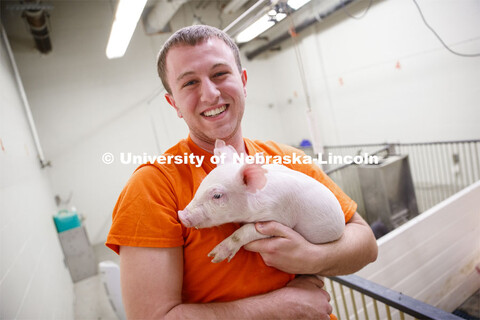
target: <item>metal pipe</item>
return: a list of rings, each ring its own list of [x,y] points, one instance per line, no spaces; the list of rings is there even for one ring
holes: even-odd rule
[[[15,78],[20,94],[24,107],[27,118],[31,131],[37,151],[40,162],[41,168],[45,168],[45,167],[50,165],[50,162],[46,161],[36,128],[33,118],[28,100],[21,79],[10,45],[8,39],[7,35],[2,25],[1,24],[2,34],[3,40],[12,66]]]
[[[224,29],[223,30],[225,33],[229,33],[227,32],[234,27],[242,20],[247,16],[253,11],[257,9],[260,6],[264,4],[267,0],[259,0],[251,7],[236,19],[231,23]]]
[[[49,33],[45,11],[41,8],[24,9],[23,13],[26,19],[30,29],[30,31],[35,41],[36,46],[38,50],[42,53],[46,54],[52,50],[52,46]],[[39,1],[30,0],[26,3],[35,4],[39,5]]]
[[[297,34],[314,24],[321,21],[343,7],[356,0],[345,0],[334,6],[329,10],[318,14],[314,17],[305,20],[297,26],[295,26],[295,31]],[[254,50],[246,53],[246,57],[250,60],[269,49],[279,44],[292,36],[289,31],[286,31],[278,37]]]

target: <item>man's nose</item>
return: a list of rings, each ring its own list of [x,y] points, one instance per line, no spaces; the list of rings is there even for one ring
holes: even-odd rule
[[[211,79],[207,79],[203,81],[202,80],[201,93],[201,100],[202,102],[211,103],[216,103],[220,95],[220,92],[215,83],[210,80]]]

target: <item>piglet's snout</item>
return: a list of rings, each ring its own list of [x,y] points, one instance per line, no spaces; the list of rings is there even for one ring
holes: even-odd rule
[[[206,219],[202,204],[201,206],[196,206],[193,208],[189,209],[188,206],[183,210],[178,211],[178,216],[183,225],[188,228],[193,227],[199,227],[203,226]]]
[[[190,219],[191,217],[191,215],[187,208],[186,208],[183,210],[178,211],[178,216],[183,225],[188,228],[193,226],[193,225]]]

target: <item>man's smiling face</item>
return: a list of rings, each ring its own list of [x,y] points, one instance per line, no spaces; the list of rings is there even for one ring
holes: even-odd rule
[[[206,149],[214,145],[216,139],[221,139],[227,142],[232,141],[237,141],[242,138],[241,127],[241,122],[245,107],[246,87],[247,78],[246,71],[239,72],[232,50],[220,39],[213,37],[194,46],[180,45],[171,48],[166,59],[168,83],[172,92],[166,94],[167,101],[176,109],[178,116],[184,119],[188,126],[192,140],[198,145]]]

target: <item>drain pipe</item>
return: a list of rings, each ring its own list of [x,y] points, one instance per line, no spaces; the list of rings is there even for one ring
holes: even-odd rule
[[[42,169],[48,166],[50,166],[50,162],[45,160],[45,157],[40,142],[39,138],[33,118],[28,100],[23,86],[17,66],[9,43],[7,35],[2,25],[0,25],[2,32],[2,36],[13,70],[15,78],[19,91],[24,107],[25,111],[37,151],[40,163]]]
[[[345,0],[334,6],[329,10],[322,12],[311,18],[305,20],[294,28],[297,34],[314,24],[321,21],[343,7],[355,1],[356,0]],[[291,37],[290,32],[286,31],[276,38],[252,51],[246,53],[247,60],[251,60],[262,53],[272,48]]]
[[[35,41],[37,49],[42,53],[45,54],[52,50],[52,46],[49,34],[47,23],[46,15],[45,11],[41,8],[37,9],[35,8],[33,9],[28,9],[24,10],[23,14],[26,19],[30,29],[30,31]],[[25,1],[35,6],[40,4],[40,2],[35,0]]]

